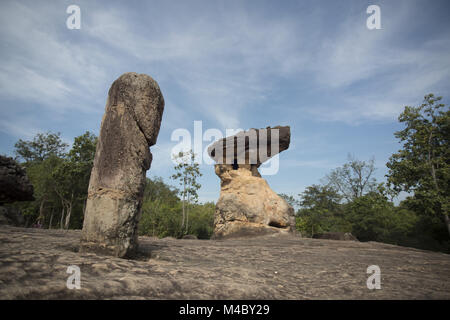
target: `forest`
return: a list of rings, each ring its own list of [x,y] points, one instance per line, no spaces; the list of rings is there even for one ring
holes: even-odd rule
[[[440,102],[443,98],[428,94],[421,105],[414,107],[406,106],[398,119],[404,128],[393,134],[403,147],[392,155],[386,165],[388,169],[385,181],[377,181],[373,176],[375,168],[373,159],[360,160],[350,154],[347,162],[331,171],[319,182],[294,195],[280,194],[296,211],[296,228],[304,238],[327,232],[350,232],[361,241],[374,241],[450,253],[450,224],[449,220],[450,202],[450,108]],[[15,146],[16,160],[21,163],[34,187],[34,201],[11,204],[19,208],[24,215],[27,227],[74,229],[82,229],[89,180],[95,154],[97,138],[93,133],[87,132],[75,138],[71,147],[62,141],[60,133],[38,133],[31,141],[18,140]],[[199,203],[197,191],[202,187],[198,182],[200,171],[191,154],[178,154],[180,161],[173,167],[174,173],[168,182],[159,177],[147,178],[138,234],[162,238],[167,237],[181,238],[186,235],[194,235],[200,239],[209,239],[213,231],[215,203]],[[395,201],[401,192],[407,195],[402,201]]]

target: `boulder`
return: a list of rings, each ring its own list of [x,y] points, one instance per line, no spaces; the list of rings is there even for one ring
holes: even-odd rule
[[[34,200],[33,193],[33,187],[28,178],[25,171],[13,158],[7,157],[0,155],[0,204],[11,203],[17,201],[30,201]]]
[[[21,211],[17,208],[4,206],[0,206],[0,224],[16,226],[17,227],[23,227],[25,224],[25,220]]]
[[[220,140],[212,145],[208,149],[210,156],[218,162],[215,166],[215,172],[221,181],[220,197],[216,205],[213,238],[215,239],[295,232],[295,223],[294,210],[288,203],[272,190],[259,173],[258,168],[263,162],[289,147],[290,137],[290,127],[269,127],[265,129],[251,129],[245,132],[241,132],[234,136]],[[245,142],[244,147],[236,147],[237,138],[257,136],[257,145],[246,139],[240,140]],[[273,148],[274,139],[278,136],[280,140],[277,148]],[[267,152],[259,152],[261,145],[272,146],[267,148]],[[234,155],[225,155],[230,148],[234,151]]]
[[[159,132],[164,106],[164,100],[157,82],[147,75],[134,73],[125,73],[114,82],[109,91],[104,115],[102,121],[93,167],[91,174],[80,248],[81,252],[93,252],[121,257],[126,257],[134,254],[138,245],[137,239],[138,235],[137,229],[145,184],[146,171],[150,168],[152,157],[149,147],[155,144]]]

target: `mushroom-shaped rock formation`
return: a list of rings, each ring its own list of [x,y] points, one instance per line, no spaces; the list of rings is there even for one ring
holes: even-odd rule
[[[215,170],[221,181],[221,188],[220,197],[216,205],[213,239],[225,238],[251,236],[274,233],[286,233],[295,231],[295,224],[294,209],[283,199],[272,190],[261,176],[258,170],[261,164],[282,151],[288,149],[290,142],[290,126],[281,126],[258,129],[251,129],[220,140],[212,144],[208,149],[209,155],[216,161]]]
[[[116,80],[110,88],[104,116],[102,122],[93,167],[91,174],[81,242],[80,252],[88,251],[120,257],[132,256],[137,248],[137,242],[138,236],[137,229],[145,184],[145,175],[151,164],[152,158],[149,147],[155,144],[159,132],[164,106],[164,100],[157,82],[147,75],[134,73],[125,73]]]

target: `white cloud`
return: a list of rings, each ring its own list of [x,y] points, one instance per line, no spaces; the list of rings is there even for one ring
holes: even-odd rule
[[[54,23],[60,21],[64,22],[65,13],[57,11],[55,6],[43,2],[33,7],[17,2],[6,2],[2,7],[0,18],[1,23],[0,34],[3,42],[1,71],[0,78],[0,96],[4,98],[12,98],[39,104],[43,107],[59,112],[76,107],[78,111],[93,112],[91,108],[85,101],[98,101],[98,96],[106,81],[110,81],[105,66],[115,60],[110,56],[103,54],[100,48],[87,42],[81,46],[69,40],[63,23],[59,24]]]
[[[385,20],[387,25],[383,30],[367,30],[359,19],[349,19],[340,25],[335,37],[321,40],[321,45],[317,55],[310,60],[309,67],[319,86],[315,88],[318,93],[323,92],[332,98],[328,100],[330,105],[320,105],[304,110],[313,115],[318,119],[328,121],[341,121],[350,124],[358,124],[368,121],[393,121],[403,109],[404,105],[420,103],[425,94],[442,90],[446,90],[445,86],[450,79],[450,42],[446,36],[438,33],[419,45],[404,44],[407,39],[400,39],[401,35],[408,35],[412,10],[410,4],[402,3],[390,9],[395,13],[390,16],[391,20]]]
[[[196,20],[188,25],[177,24],[176,13],[170,25],[160,21],[162,25],[155,31],[155,25],[140,25],[129,19],[126,12],[110,9],[105,11],[92,12],[90,26],[86,29],[92,37],[134,58],[154,65],[163,64],[167,78],[179,85],[182,89],[189,107],[214,120],[221,126],[227,128],[239,127],[243,109],[254,103],[266,100],[266,93],[270,91],[277,76],[291,74],[306,60],[295,50],[297,46],[291,38],[300,36],[292,21],[279,20],[269,24],[238,11],[231,12],[218,23],[215,16]]]
[[[26,120],[14,121],[14,122],[4,119],[0,119],[0,132],[10,135],[14,136],[19,137],[26,140],[30,140],[38,133],[43,131],[39,128],[33,126],[33,124]]]
[[[168,139],[167,131],[192,125],[192,120],[208,120],[208,126],[219,126],[222,131],[226,128],[247,128],[247,124],[255,119],[262,119],[273,107],[271,99],[280,92],[288,95],[287,99],[300,105],[295,111],[282,106],[283,112],[295,124],[298,115],[309,120],[339,121],[354,125],[370,121],[393,121],[405,104],[415,104],[426,93],[444,88],[449,79],[450,69],[449,55],[450,42],[439,34],[416,46],[405,46],[399,37],[409,35],[407,25],[412,13],[401,6],[395,7],[394,19],[384,18],[383,30],[368,31],[365,27],[364,15],[355,17],[353,11],[333,25],[327,22],[328,15],[323,5],[307,12],[291,12],[280,19],[275,15],[264,16],[255,11],[245,10],[240,4],[199,16],[193,7],[190,12],[163,10],[162,3],[152,3],[152,16],[147,18],[145,10],[138,12],[132,8],[99,5],[91,2],[80,2],[83,20],[81,31],[69,31],[65,29],[65,11],[51,2],[29,3],[5,2],[0,13],[1,59],[0,72],[0,97],[28,102],[61,114],[75,110],[99,116],[103,111],[108,87],[121,72],[147,70],[150,75],[156,74],[166,99],[166,107],[161,131],[167,134],[160,137],[161,144],[151,168],[161,170],[168,165],[171,144],[163,145]],[[288,166],[311,168],[330,168],[336,165],[325,161],[291,161]],[[17,125],[0,123],[4,131],[22,137],[30,130],[21,131],[18,124],[27,125],[11,118]],[[322,141],[320,148],[309,142],[307,150],[327,148],[327,141]],[[307,101],[301,92],[309,88],[313,91]],[[304,145],[297,138],[298,152],[302,153]],[[285,85],[299,88],[298,92],[286,90]],[[9,112],[5,104],[0,108],[3,113]],[[36,119],[35,127],[46,125]],[[304,139],[311,139],[305,131]],[[264,118],[266,122],[276,120]]]
[[[405,30],[404,22],[409,18],[410,12],[402,7],[402,14],[382,30],[369,31],[365,27],[364,20],[350,15],[335,26],[331,34],[326,33],[330,26],[323,22],[324,15],[314,12],[307,15],[291,16],[282,20],[271,19],[267,20],[240,7],[235,7],[220,15],[216,13],[185,25],[180,13],[173,13],[170,23],[162,17],[150,21],[131,19],[133,10],[99,6],[89,4],[80,32],[82,43],[70,42],[56,21],[64,19],[54,6],[44,4],[32,8],[16,2],[8,2],[0,15],[3,22],[0,34],[10,48],[3,53],[5,63],[1,66],[0,93],[3,97],[19,97],[59,111],[70,108],[79,108],[87,113],[95,111],[85,101],[95,101],[96,105],[104,103],[105,92],[114,73],[109,67],[119,64],[118,56],[123,55],[123,59],[135,59],[137,63],[164,70],[158,75],[169,83],[177,84],[182,91],[182,97],[170,99],[168,106],[182,105],[214,120],[220,127],[229,128],[242,126],[243,111],[251,105],[264,103],[273,92],[280,78],[301,84],[304,78],[309,78],[318,94],[326,92],[333,97],[333,105],[327,106],[327,99],[313,108],[300,108],[321,120],[355,123],[372,119],[393,120],[407,99],[419,92],[424,94],[449,77],[448,41],[441,39],[431,39],[419,48],[404,48],[394,43],[396,33],[389,30]],[[351,87],[362,83],[362,88]],[[162,10],[156,4],[154,10]],[[302,99],[294,95],[292,99]]]

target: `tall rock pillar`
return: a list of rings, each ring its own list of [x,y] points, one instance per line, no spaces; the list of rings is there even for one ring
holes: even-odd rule
[[[91,173],[80,248],[80,252],[93,252],[120,257],[131,256],[137,249],[137,229],[142,203],[143,191],[145,186],[146,172],[150,167],[153,158],[148,147],[155,145],[159,131],[164,107],[164,100],[157,82],[147,75],[134,73],[125,73],[114,82],[109,91],[97,145],[93,168]]]

